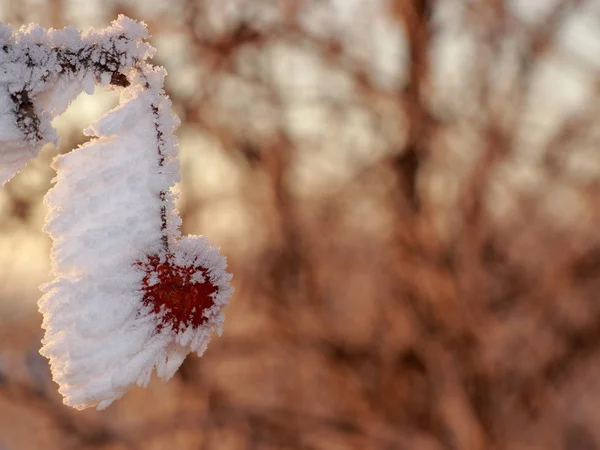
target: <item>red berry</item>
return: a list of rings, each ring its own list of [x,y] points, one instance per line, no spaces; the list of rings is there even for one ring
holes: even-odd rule
[[[139,262],[135,264],[141,267],[146,273],[142,281],[143,304],[150,307],[154,313],[159,314],[164,306],[164,313],[162,317],[162,324],[159,324],[159,332],[163,325],[172,325],[172,330],[178,330],[182,327],[200,327],[208,320],[203,314],[205,310],[209,309],[215,304],[211,295],[218,290],[210,281],[204,268],[200,266],[181,267],[174,264],[170,256],[163,263],[158,255],[149,256],[147,263]]]

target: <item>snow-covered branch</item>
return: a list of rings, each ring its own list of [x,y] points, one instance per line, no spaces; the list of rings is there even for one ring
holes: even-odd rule
[[[33,24],[15,31],[9,26],[0,25],[0,142],[2,146],[0,153],[0,186],[7,182],[12,176],[24,167],[28,160],[36,156],[46,142],[58,143],[58,138],[50,123],[53,118],[65,111],[72,100],[83,91],[92,93],[96,84],[126,87],[129,83],[127,76],[131,69],[137,66],[153,54],[154,49],[144,41],[148,36],[146,27],[121,15],[111,26],[104,30],[82,33],[75,29],[47,30]]]

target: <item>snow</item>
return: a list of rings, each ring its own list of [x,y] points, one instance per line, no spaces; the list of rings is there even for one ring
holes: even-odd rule
[[[122,396],[131,385],[147,386],[154,369],[163,380],[169,380],[189,352],[203,353],[215,330],[220,335],[224,318],[222,310],[232,292],[225,258],[202,236],[180,236],[181,221],[175,207],[175,185],[180,179],[178,147],[174,131],[180,124],[163,89],[165,70],[144,63],[154,50],[143,40],[148,38],[146,27],[121,15],[108,29],[81,34],[72,28],[48,31],[34,24],[15,32],[6,27],[0,27],[0,40],[8,45],[0,54],[0,186],[7,181],[38,153],[43,143],[58,141],[50,120],[65,110],[73,99],[83,91],[91,94],[98,84],[108,86],[115,72],[126,76],[130,86],[121,88],[120,103],[84,131],[94,139],[75,150],[55,158],[53,165],[57,172],[54,186],[44,199],[49,208],[45,228],[53,240],[51,270],[54,280],[42,287],[44,294],[38,303],[45,331],[40,353],[49,359],[53,377],[66,404],[81,409],[92,407],[103,409]],[[189,312],[192,317],[170,322],[175,314],[165,307],[171,299],[150,298],[147,289],[160,286],[162,274],[150,270],[157,260],[168,268],[167,274],[183,272],[181,292],[205,292],[196,285],[210,286],[202,312],[183,301],[178,314]]]

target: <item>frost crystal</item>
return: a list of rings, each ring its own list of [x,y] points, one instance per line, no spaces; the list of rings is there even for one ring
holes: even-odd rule
[[[15,33],[8,27],[0,28],[0,105],[0,186],[37,154],[44,142],[57,141],[49,120],[63,112],[81,91],[91,92],[96,84],[122,89],[119,106],[101,117],[85,133],[96,137],[78,149],[55,159],[56,183],[44,199],[49,208],[45,229],[53,239],[52,258],[53,281],[41,288],[45,293],[39,302],[45,332],[41,353],[49,359],[53,375],[66,404],[81,409],[94,406],[101,410],[123,395],[132,384],[147,386],[153,371],[167,381],[190,352],[203,353],[214,331],[221,332],[223,309],[232,291],[224,257],[201,236],[181,236],[173,186],[179,181],[178,149],[174,131],[179,123],[163,90],[164,71],[144,62],[154,51],[144,40],[148,37],[144,26],[122,16],[106,30],[82,35],[75,29],[45,30],[34,24]]]

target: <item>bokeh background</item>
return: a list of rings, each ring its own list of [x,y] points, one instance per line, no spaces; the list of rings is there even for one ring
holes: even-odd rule
[[[42,334],[38,286],[48,280],[50,241],[42,230],[46,208],[42,200],[53,179],[52,157],[85,141],[81,130],[118,101],[113,93],[83,94],[55,124],[63,138],[59,148],[49,147],[0,192],[0,449],[216,449],[599,450],[600,444],[600,1],[596,0],[87,0],[1,0],[0,21],[18,26],[35,21],[47,27],[106,27],[120,12],[147,23],[158,51],[153,62],[168,68],[167,89],[183,122],[179,132],[183,177],[180,206],[185,233],[206,234],[228,257],[236,291],[228,308],[224,336],[213,341],[203,358],[190,356],[170,383],[153,380],[148,389],[134,389],[107,410],[78,412],[63,406],[45,360],[38,353]]]

